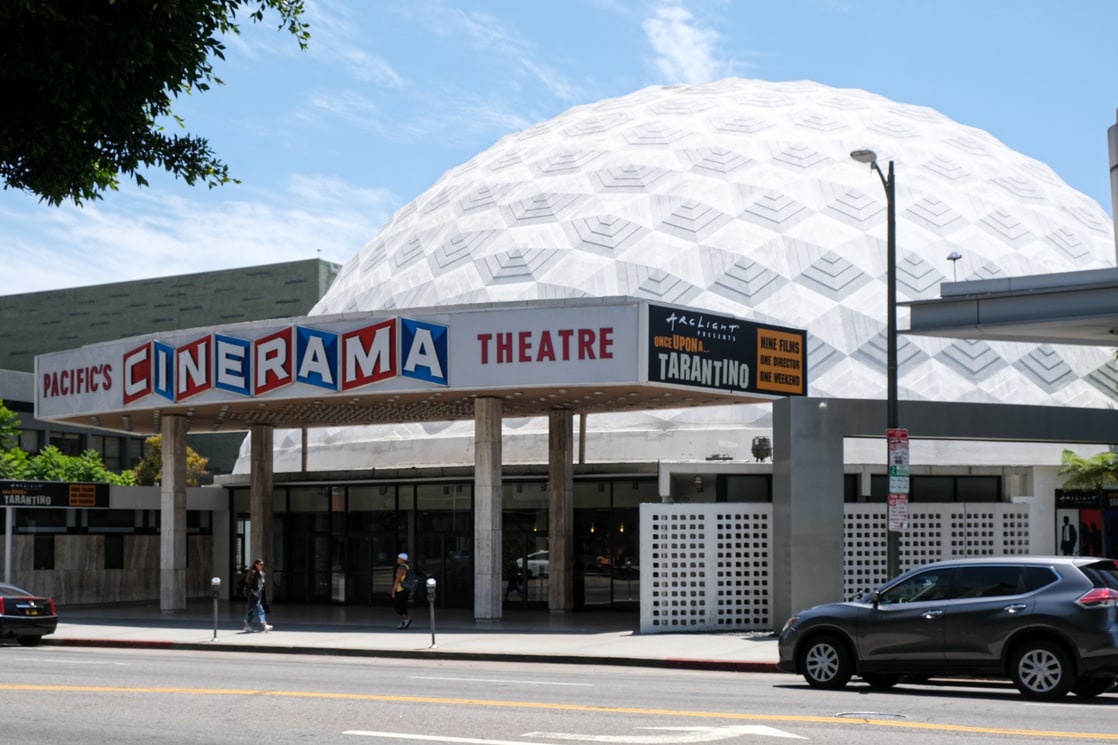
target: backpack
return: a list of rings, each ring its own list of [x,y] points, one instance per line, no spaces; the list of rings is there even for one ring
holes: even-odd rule
[[[407,572],[402,584],[405,589],[409,591],[414,591],[419,583],[419,575],[412,569],[410,565],[407,565]]]

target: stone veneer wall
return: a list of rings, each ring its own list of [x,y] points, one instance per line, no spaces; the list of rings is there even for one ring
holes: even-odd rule
[[[15,535],[13,539],[11,582],[17,586],[40,595],[52,597],[58,606],[145,601],[159,602],[160,560],[159,535],[124,535],[124,569],[104,569],[104,535],[55,535],[54,570],[32,570],[34,555],[34,535]],[[210,578],[216,573],[212,564],[213,537],[209,535],[187,536],[187,595],[191,598],[210,596]],[[4,551],[4,539],[0,535],[0,554]]]

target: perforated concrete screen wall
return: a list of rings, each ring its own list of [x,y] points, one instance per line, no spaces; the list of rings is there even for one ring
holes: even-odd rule
[[[641,509],[641,565],[642,581],[641,626],[643,632],[666,631],[765,628],[770,625],[771,611],[769,607],[771,504],[704,504],[670,505],[642,504]]]
[[[734,630],[775,630],[785,620],[773,618],[769,602],[773,565],[770,541],[772,504],[641,504],[641,633]],[[900,569],[904,571],[934,561],[973,556],[1028,555],[1031,520],[1028,504],[911,504],[909,529],[900,537]],[[834,600],[853,598],[887,581],[885,505],[849,504],[845,506],[843,588],[836,588]]]
[[[958,504],[911,505],[909,529],[900,535],[900,569],[904,571],[934,561],[968,557],[1006,555],[1024,555],[1029,553],[1030,517],[1028,506],[1021,504]],[[882,505],[845,505],[845,549],[844,597],[850,599],[884,582],[887,577],[885,536]]]

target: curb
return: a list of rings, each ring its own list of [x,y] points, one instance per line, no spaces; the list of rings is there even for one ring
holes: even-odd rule
[[[42,645],[96,648],[121,648],[196,651],[250,652],[272,654],[296,654],[300,655],[399,658],[424,658],[435,657],[448,660],[477,660],[528,663],[596,665],[739,672],[746,673],[778,673],[776,662],[769,662],[679,658],[589,657],[583,656],[496,652],[456,652],[437,649],[409,650],[362,649],[238,644],[223,643],[219,646],[209,643],[148,640],[116,640],[72,638],[60,639],[43,638]]]

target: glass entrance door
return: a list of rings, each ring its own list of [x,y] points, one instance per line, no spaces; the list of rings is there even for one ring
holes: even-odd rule
[[[546,604],[548,600],[548,589],[550,577],[548,542],[547,536],[536,533],[511,532],[505,531],[503,535],[504,598],[504,602],[511,605]]]

